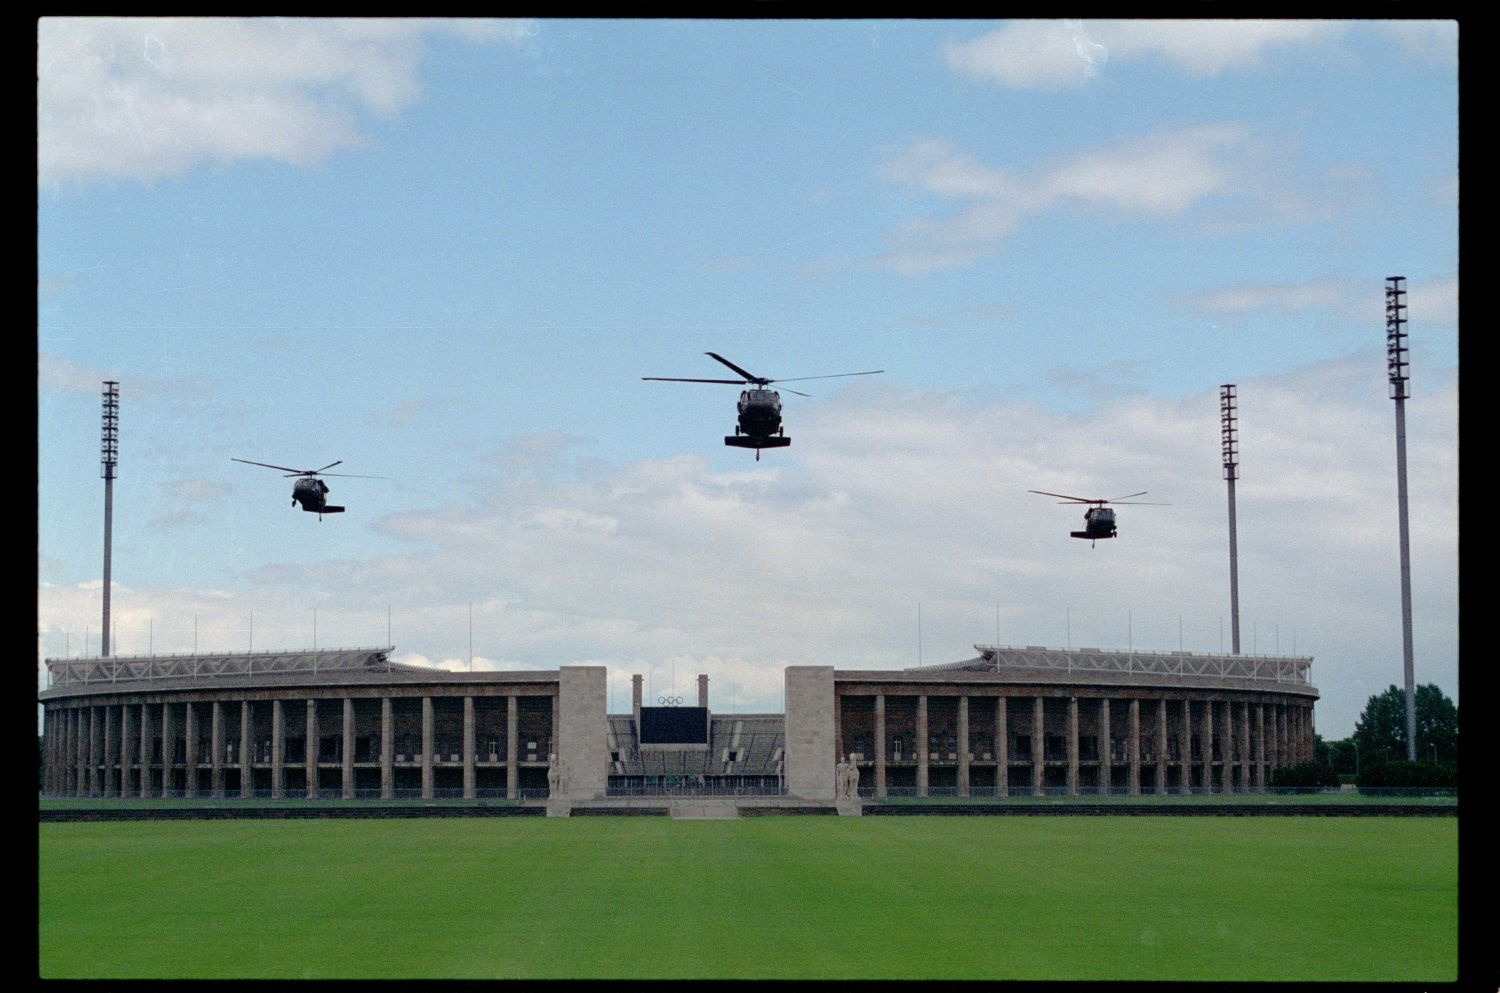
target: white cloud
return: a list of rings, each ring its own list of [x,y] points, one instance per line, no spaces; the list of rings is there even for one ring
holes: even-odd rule
[[[1080,153],[1025,176],[986,167],[942,139],[920,138],[879,168],[883,176],[941,197],[963,201],[962,210],[941,219],[922,219],[909,223],[891,236],[892,247],[879,262],[909,273],[959,265],[988,253],[1027,218],[1072,206],[1110,210],[1160,219],[1178,217],[1213,196],[1242,195],[1248,187],[1231,161],[1252,149],[1250,136],[1241,126],[1208,125],[1160,131]]]
[[[1142,61],[1164,61],[1188,73],[1203,76],[1261,65],[1269,52],[1296,46],[1325,45],[1349,30],[1347,24],[1329,20],[1187,20],[1013,21],[986,35],[946,47],[944,56],[952,69],[971,78],[1012,88],[1054,90],[1076,87],[1099,75],[1109,65]]]
[[[420,97],[417,71],[428,36],[441,32],[472,41],[521,41],[527,34],[525,22],[436,22],[420,20],[253,18],[93,18],[45,17],[37,24],[38,178],[43,186],[108,178],[147,180],[177,174],[204,162],[264,158],[301,166],[320,163],[336,150],[362,145],[360,114],[395,115]]]

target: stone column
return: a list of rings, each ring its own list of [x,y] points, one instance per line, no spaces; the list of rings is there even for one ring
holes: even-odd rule
[[[272,748],[271,793],[272,799],[283,799],[284,795],[284,726],[283,700],[277,698],[272,700]]]
[[[640,732],[640,713],[642,702],[642,689],[643,677],[639,674],[633,674],[631,678],[632,686],[632,715],[636,738],[639,742]]]
[[[240,774],[240,795],[242,799],[251,797],[253,788],[253,740],[252,736],[253,720],[253,708],[250,700],[241,700],[241,711],[239,756]]]
[[[708,709],[708,674],[700,674],[697,676],[698,692],[698,707]]]
[[[305,748],[306,798],[315,800],[318,796],[319,778],[318,769],[320,729],[318,721],[316,699],[309,697],[306,702]]]
[[[1128,745],[1129,770],[1128,775],[1129,791],[1130,795],[1140,795],[1140,738],[1139,699],[1131,699],[1129,703]]]
[[[1242,702],[1240,706],[1241,775],[1241,789],[1245,792],[1250,792],[1252,788],[1252,745],[1250,735],[1250,706],[1248,702]]]
[[[917,796],[924,797],[929,796],[929,763],[930,751],[927,703],[927,695],[921,694],[917,699],[916,729],[917,747]]]
[[[555,711],[558,716],[554,729],[554,746],[558,759],[561,792],[565,798],[583,800],[603,798],[606,794],[610,757],[607,716],[607,669],[603,666],[559,666]],[[699,684],[706,688],[706,675]]]
[[[421,773],[421,798],[430,800],[433,796],[433,767],[434,723],[433,700],[431,696],[422,696],[422,744]]]
[[[1076,696],[1069,696],[1068,701],[1067,726],[1067,741],[1068,759],[1067,782],[1069,795],[1079,795],[1079,768],[1080,764],[1079,743],[1079,704]]]
[[[210,787],[212,798],[222,799],[224,795],[224,731],[221,701],[216,700],[211,703],[210,720],[210,762],[211,768]]]
[[[833,716],[834,750],[837,761],[842,761],[845,757],[845,749],[842,731],[842,696],[836,693],[833,700]]]
[[[1099,758],[1098,787],[1103,795],[1107,795],[1112,786],[1111,721],[1109,698],[1101,698],[1099,702],[1098,719],[1099,724],[1096,735]]]
[[[354,701],[352,697],[345,697],[342,702],[342,726],[341,789],[342,799],[354,799],[354,791],[355,717]]]
[[[467,694],[463,699],[463,798],[474,799],[476,795],[475,756],[475,704],[473,696]]]
[[[1037,695],[1033,700],[1032,786],[1034,795],[1039,796],[1044,795],[1045,732],[1043,698]]]
[[[970,793],[969,716],[969,696],[961,695],[958,700],[957,724],[958,750],[957,788],[959,797],[968,797]]]
[[[165,798],[170,796],[174,787],[175,731],[172,719],[171,704],[164,702],[162,706],[161,732],[162,748],[162,779],[161,796]]]
[[[1264,703],[1257,703],[1255,711],[1255,753],[1256,764],[1255,784],[1257,791],[1264,792],[1266,784],[1266,765]]]
[[[98,707],[90,706],[87,711],[88,722],[87,761],[87,779],[89,796],[97,796],[101,793],[100,784],[100,722],[98,718]]]
[[[1185,696],[1181,702],[1181,711],[1182,719],[1179,734],[1179,742],[1181,773],[1180,792],[1185,795],[1190,794],[1192,789],[1191,734],[1191,700]]]
[[[1213,768],[1212,704],[1211,700],[1203,700],[1203,707],[1204,713],[1201,733],[1200,748],[1202,753],[1203,767],[1202,784],[1206,793],[1212,793],[1215,783]]]
[[[1162,795],[1167,792],[1168,746],[1166,698],[1162,697],[1158,702],[1157,715],[1157,730],[1156,741],[1157,749],[1155,794]]]
[[[1233,779],[1233,748],[1231,704],[1227,700],[1217,709],[1221,715],[1220,727],[1219,731],[1222,757],[1222,787],[1224,793],[1229,794],[1234,792]]]
[[[562,760],[558,740],[561,723],[559,695],[552,695],[551,700],[551,710],[549,730],[549,746],[547,750],[549,755],[554,753],[559,755],[559,764]]]
[[[197,798],[197,789],[198,736],[197,713],[191,701],[184,703],[185,765],[184,795],[189,798]]]
[[[875,724],[875,788],[877,797],[886,797],[886,759],[888,747],[886,728],[886,710],[884,694],[876,694],[874,716]]]
[[[507,752],[506,768],[507,778],[507,799],[515,800],[519,798],[519,779],[518,752],[519,745],[518,722],[518,697],[513,694],[507,697],[507,715],[506,730]]]
[[[116,796],[118,783],[117,758],[116,752],[117,738],[114,727],[114,706],[105,706],[103,718],[103,734],[104,770],[103,792],[106,797]]]
[[[121,707],[120,736],[120,759],[121,773],[120,796],[125,797],[131,793],[130,771],[136,760],[134,748],[136,731],[132,718],[133,707],[124,703]]]
[[[997,695],[996,700],[995,740],[996,772],[996,796],[1001,797],[1009,797],[1008,771],[1008,744],[1007,697]]]
[[[139,797],[144,799],[150,796],[150,771],[152,760],[152,750],[153,732],[150,707],[145,703],[141,703],[139,713],[139,766],[140,772]]]
[[[391,799],[394,794],[394,719],[392,697],[382,697],[381,723],[381,799]]]
[[[1291,764],[1288,747],[1287,720],[1287,709],[1285,704],[1278,704],[1276,708],[1277,738],[1276,747],[1278,767],[1284,767]]]

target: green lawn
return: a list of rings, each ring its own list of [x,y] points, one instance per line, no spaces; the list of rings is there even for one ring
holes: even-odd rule
[[[1457,970],[1457,820],[1451,818],[765,817],[726,821],[626,818],[171,822],[39,825],[39,970],[43,977],[718,977],[1453,981]]]

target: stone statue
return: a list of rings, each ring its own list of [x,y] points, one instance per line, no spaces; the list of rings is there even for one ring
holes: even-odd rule
[[[847,795],[848,781],[848,765],[843,757],[840,756],[835,768],[835,798],[841,798]]]
[[[858,797],[858,786],[860,774],[857,764],[853,759],[851,754],[847,769],[846,790],[846,796],[853,799]]]
[[[560,796],[561,776],[556,753],[549,754],[548,776],[549,790],[549,796],[554,797]]]

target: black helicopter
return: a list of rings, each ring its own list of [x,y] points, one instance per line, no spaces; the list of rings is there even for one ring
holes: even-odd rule
[[[779,392],[768,388],[772,383],[876,374],[885,370],[878,370],[787,379],[772,379],[753,375],[712,351],[706,354],[743,377],[737,380],[660,377],[641,377],[645,380],[681,382],[714,383],[752,386],[741,393],[737,408],[738,416],[734,435],[724,437],[725,446],[755,449],[757,462],[762,448],[788,447],[792,440],[784,436]],[[789,388],[787,392],[802,396],[809,395]]]
[[[300,505],[303,511],[318,513],[320,522],[323,514],[343,513],[346,507],[330,505],[326,502],[329,488],[318,476],[325,475],[353,478],[363,478],[384,479],[389,477],[328,473],[324,471],[341,463],[341,459],[317,470],[299,470],[232,457],[234,461],[281,470],[288,476],[299,477],[294,485],[292,496],[293,506]]]
[[[1043,491],[1029,490],[1028,492],[1062,498],[1059,502],[1089,505],[1089,509],[1085,513],[1085,530],[1069,532],[1071,537],[1090,540],[1092,548],[1095,541],[1117,537],[1116,518],[1114,511],[1105,505],[1112,504],[1121,504],[1133,497],[1144,495],[1147,490],[1113,499],[1088,499]],[[1130,502],[1123,505],[1151,505],[1162,506],[1167,505],[1147,502]]]

